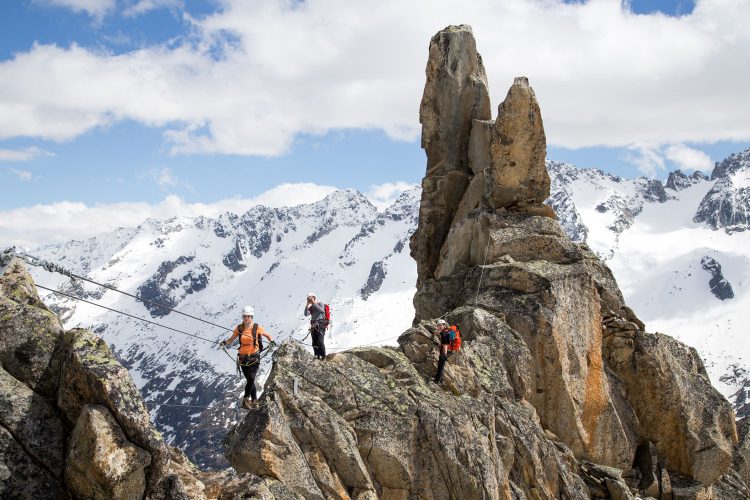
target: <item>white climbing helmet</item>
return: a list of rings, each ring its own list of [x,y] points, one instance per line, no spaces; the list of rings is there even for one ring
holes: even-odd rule
[[[253,307],[248,305],[244,307],[242,312],[243,316],[248,316],[246,315],[253,316],[254,316],[254,309]]]
[[[313,292],[309,292],[307,296],[308,300],[310,298],[315,298],[316,296]]]
[[[437,325],[439,326],[448,325],[448,324],[445,320],[441,319],[438,319],[436,322]]]

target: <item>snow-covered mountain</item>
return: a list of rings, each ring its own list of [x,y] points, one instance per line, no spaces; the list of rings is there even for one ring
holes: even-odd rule
[[[87,240],[35,249],[33,253],[93,279],[230,328],[239,321],[240,308],[247,303],[256,306],[256,320],[278,339],[304,339],[307,330],[301,307],[309,290],[332,305],[335,323],[327,343],[330,352],[360,344],[390,343],[411,324],[417,268],[408,251],[408,238],[416,227],[420,193],[418,187],[404,193],[392,206],[380,212],[358,191],[337,191],[316,204],[276,209],[256,207],[241,215],[227,213],[217,218],[175,218],[163,221],[150,220],[135,228],[122,229]],[[700,173],[672,172],[665,183],[647,178],[627,179],[550,160],[547,165],[553,184],[549,201],[569,235],[576,241],[587,243],[612,269],[627,300],[651,331],[664,331],[699,349],[714,384],[727,396],[734,396],[739,414],[750,413],[750,341],[743,326],[750,323],[750,273],[748,217],[750,213],[750,149],[719,162],[710,178]],[[212,344],[230,333],[110,291],[34,269],[36,282],[83,296],[97,303],[207,338],[211,343],[57,296],[46,299],[62,311],[67,326],[91,326],[108,341],[132,373],[152,409],[154,421],[170,442],[181,447],[201,466],[218,466],[224,463],[219,446],[226,429],[239,415],[236,405],[243,383],[230,359]]]
[[[408,239],[417,224],[419,189],[404,192],[394,204],[380,213],[361,193],[349,190],[335,192],[316,204],[276,209],[259,206],[241,215],[227,213],[217,218],[173,218],[165,221],[149,220],[136,228],[121,229],[86,240],[35,249],[34,254],[63,266],[77,274],[225,327],[217,328],[174,313],[155,304],[141,303],[119,293],[32,268],[37,283],[83,297],[100,304],[202,337],[194,338],[65,297],[49,296],[45,299],[61,312],[67,326],[90,326],[111,344],[116,355],[129,368],[152,411],[153,419],[168,441],[183,448],[199,466],[219,466],[224,464],[220,446],[226,429],[239,415],[235,406],[244,383],[232,360],[215,346],[239,322],[242,305],[254,305],[257,321],[279,341],[290,338],[304,340],[309,322],[303,318],[303,305],[310,290],[332,306],[333,322],[327,342],[330,352],[360,344],[394,343],[397,336],[412,324],[416,271],[408,250]],[[265,358],[261,373],[269,369],[270,357]]]

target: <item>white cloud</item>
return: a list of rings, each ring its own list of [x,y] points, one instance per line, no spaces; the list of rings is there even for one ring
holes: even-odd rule
[[[35,146],[25,148],[12,150],[8,149],[0,149],[0,162],[4,161],[7,162],[21,162],[30,161],[37,158],[47,156],[54,156],[53,154]]]
[[[35,0],[38,2],[61,7],[67,8],[76,12],[84,12],[93,17],[100,19],[110,12],[115,8],[116,0]]]
[[[704,151],[682,144],[673,144],[662,146],[655,143],[646,143],[639,145],[631,145],[621,159],[636,166],[641,173],[649,177],[654,177],[667,169],[667,160],[671,161],[678,168],[690,172],[695,170],[710,171],[713,166],[712,160]]]
[[[428,41],[438,29],[455,22],[471,23],[488,72],[494,107],[501,101],[515,75],[528,75],[541,103],[549,144],[571,148],[600,145],[708,143],[720,140],[750,140],[749,66],[741,64],[750,52],[750,32],[741,20],[750,18],[750,0],[699,0],[692,14],[680,17],[634,14],[618,0],[592,0],[568,5],[559,0],[479,0],[459,3],[446,0],[382,1],[376,5],[348,0],[307,0],[303,3],[280,0],[223,0],[219,13],[194,21],[197,30],[178,45],[155,46],[115,55],[74,45],[66,48],[39,44],[0,64],[0,138],[31,136],[67,141],[93,128],[129,118],[152,127],[166,127],[165,138],[174,154],[202,152],[249,155],[278,155],[288,150],[296,133],[321,134],[334,129],[351,128],[382,129],[393,138],[411,140],[419,137],[418,106],[423,87]],[[110,4],[91,0],[88,9]],[[82,0],[64,0],[78,6],[89,5]]]
[[[20,170],[8,167],[7,166],[6,170],[14,175],[18,177],[19,180],[24,181],[30,181],[32,178],[32,174],[30,171],[24,170]]]
[[[21,247],[33,247],[76,239],[85,239],[116,228],[136,226],[148,218],[164,219],[176,215],[190,217],[204,216],[213,217],[225,212],[243,213],[259,203],[271,207],[290,206],[318,201],[334,191],[335,187],[306,183],[294,184],[283,184],[252,198],[232,198],[208,204],[198,203],[187,203],[176,195],[169,195],[161,202],[157,204],[130,202],[89,206],[79,202],[64,202],[0,211],[0,249],[13,245]]]
[[[177,8],[182,7],[184,2],[181,0],[139,0],[132,5],[124,9],[123,14],[127,17],[134,17],[148,12],[152,10],[163,8]]]
[[[655,177],[658,172],[664,171],[666,167],[663,153],[660,150],[657,145],[642,145],[640,146],[631,146],[629,151],[623,156],[623,160],[636,166],[640,172],[649,177]]]
[[[401,181],[387,183],[376,185],[371,185],[369,190],[365,195],[376,208],[382,210],[392,205],[403,192],[416,186],[415,185]]]
[[[668,146],[665,153],[667,159],[671,160],[680,168],[684,170],[691,171],[695,170],[708,171],[712,169],[713,163],[710,157],[703,151],[681,144],[676,144]]]

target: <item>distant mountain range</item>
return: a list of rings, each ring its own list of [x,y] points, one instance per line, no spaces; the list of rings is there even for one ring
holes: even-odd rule
[[[277,209],[255,207],[243,215],[226,213],[217,218],[174,218],[162,221],[150,220],[135,228],[124,228],[89,239],[34,249],[32,253],[58,263],[82,275],[230,328],[239,321],[240,308],[247,303],[255,306],[257,321],[279,340],[293,338],[307,343],[302,307],[310,290],[332,305],[334,322],[328,344],[331,352],[356,345],[395,343],[395,338],[411,325],[417,266],[409,255],[408,240],[417,225],[420,191],[414,187],[384,211],[378,211],[359,191],[340,190],[313,204]],[[549,200],[569,236],[595,250],[611,266],[628,303],[646,323],[647,330],[668,333],[695,347],[703,358],[712,381],[725,395],[733,397],[739,415],[750,414],[750,345],[744,325],[750,324],[750,260],[746,253],[750,238],[750,148],[718,162],[711,176],[672,172],[665,183],[647,178],[623,179],[597,170],[579,169],[570,164],[547,161],[553,189]],[[239,415],[236,405],[242,384],[231,359],[212,344],[62,297],[49,295],[45,300],[61,313],[67,326],[90,326],[107,340],[131,372],[152,410],[152,418],[170,443],[181,446],[196,463],[204,467],[226,466],[221,450],[215,446]],[[109,291],[33,268],[36,281],[140,317],[218,341],[230,333]]]

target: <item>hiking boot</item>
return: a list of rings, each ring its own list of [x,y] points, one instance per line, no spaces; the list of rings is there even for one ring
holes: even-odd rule
[[[242,401],[242,408],[247,409],[251,409],[253,408],[253,404],[254,402],[250,400],[251,399],[245,397]]]

